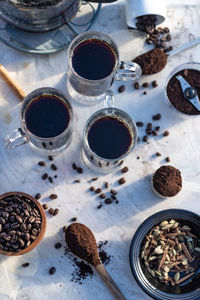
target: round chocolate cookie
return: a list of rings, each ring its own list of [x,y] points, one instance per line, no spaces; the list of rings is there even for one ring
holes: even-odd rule
[[[186,69],[178,72],[172,76],[167,85],[167,95],[171,105],[179,111],[185,114],[190,115],[200,115],[200,111],[199,111],[185,98],[179,82],[176,78],[180,74],[190,85],[196,89],[198,96],[200,100],[200,71],[193,69]]]
[[[160,195],[164,197],[172,197],[178,194],[182,188],[182,179],[181,172],[177,169],[172,166],[165,165],[163,166],[162,166],[157,170],[153,176],[152,183],[154,190]]]

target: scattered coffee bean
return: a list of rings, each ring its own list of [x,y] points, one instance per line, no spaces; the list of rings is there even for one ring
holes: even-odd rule
[[[163,132],[163,136],[165,136],[165,137],[169,135],[169,130],[168,132],[167,130]]]
[[[120,202],[117,200],[114,202],[117,204]]]
[[[127,166],[126,166],[122,168],[121,172],[124,173],[128,172],[128,170],[129,170]]]
[[[138,127],[142,127],[144,124],[145,123],[138,121],[140,122],[136,122],[136,126]]]
[[[152,116],[152,118],[155,122],[156,121],[161,119],[161,114],[159,113],[157,114]]]
[[[120,93],[123,93],[124,92],[126,88],[125,85],[121,85],[118,89],[119,94]]]
[[[73,219],[72,217],[70,221],[72,222],[76,222],[77,221],[77,217],[73,217]]]
[[[75,170],[77,170],[78,167],[77,166],[75,163],[72,163],[72,168]]]
[[[96,178],[92,178],[91,181],[95,181],[98,180],[98,177],[94,177]]]
[[[48,197],[53,200],[57,198],[58,198],[57,194],[52,194]]]
[[[148,141],[148,136],[146,134],[143,138],[143,141],[146,142]]]
[[[59,209],[57,207],[53,212],[53,216],[55,216],[59,213]]]
[[[136,82],[134,83],[134,87],[137,91],[140,87],[140,86],[138,82]]]
[[[154,131],[153,129],[152,134],[153,136],[157,136],[158,135],[157,131]]]
[[[116,195],[117,193],[117,191],[113,189],[111,189],[110,192],[111,194]]]
[[[45,162],[43,161],[39,161],[38,164],[40,166],[45,166]]]
[[[80,167],[78,167],[77,170],[78,173],[82,174],[83,173],[83,169]]]
[[[51,207],[48,211],[50,215],[51,214],[52,215],[54,211],[53,207],[52,209]]]
[[[102,191],[101,188],[97,188],[95,191],[96,194],[102,193],[100,192]]]
[[[50,183],[53,183],[53,179],[50,175],[48,178],[48,179]]]
[[[75,181],[74,179],[74,183],[80,183],[81,182],[80,179],[76,179]]]
[[[139,160],[140,158],[138,155],[136,159]]]
[[[100,208],[104,205],[101,204],[97,206],[97,209],[102,209]]]
[[[102,199],[106,198],[106,195],[103,193],[98,196]]]
[[[112,203],[112,199],[111,198],[107,198],[103,201],[107,204],[111,204]]]
[[[156,156],[161,156],[161,153],[160,152],[156,152]]]
[[[54,178],[57,178],[57,175],[54,175]]]
[[[46,143],[44,142],[42,142],[42,145],[45,150],[46,148]]]
[[[156,82],[155,79],[152,83],[152,87],[155,88],[158,86],[157,80]]]
[[[49,155],[48,158],[51,162],[52,161],[54,160],[54,157],[51,155]]]
[[[115,195],[112,194],[111,197],[114,201],[115,200],[117,199]]]
[[[52,170],[56,171],[57,170],[57,166],[54,164],[52,164],[51,167]]]
[[[56,249],[60,249],[62,246],[63,245],[59,242],[54,245],[54,246]]]
[[[148,93],[145,91],[142,93],[145,95]]]
[[[148,123],[147,125],[147,129],[150,130],[152,130],[152,123]]]
[[[166,162],[170,162],[170,157],[167,157],[165,158]]]
[[[109,186],[108,182],[105,182],[105,188],[107,189]]]
[[[124,177],[123,177],[118,180],[120,181],[118,181],[120,185],[124,184],[126,181]]]
[[[55,267],[51,267],[49,270],[49,274],[52,275],[56,272],[56,268]]]
[[[48,206],[45,202],[42,206],[45,210],[48,209]]]
[[[160,126],[156,126],[155,129],[157,131],[161,130],[160,129]]]
[[[166,27],[163,29],[165,33],[169,33],[169,31],[170,31],[168,27]]]
[[[121,166],[123,164],[123,160],[119,162],[121,163],[118,164],[118,166]]]
[[[22,266],[23,267],[25,268],[29,266],[30,265],[27,261],[26,263],[23,263]]]
[[[143,87],[145,88],[149,87],[149,83],[148,82],[144,82],[146,83],[143,83]]]
[[[42,179],[45,180],[48,178],[48,174],[46,173],[45,172],[42,176]]]
[[[95,190],[94,186],[91,186],[90,189],[90,191],[95,191]]]
[[[41,194],[39,193],[38,192],[35,196],[35,199],[39,200],[41,198]]]

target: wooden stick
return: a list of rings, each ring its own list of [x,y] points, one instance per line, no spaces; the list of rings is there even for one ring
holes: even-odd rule
[[[26,96],[24,92],[18,84],[11,78],[9,74],[5,68],[1,63],[0,65],[0,73],[1,77],[5,80],[16,95],[20,100],[21,102],[25,97]]]
[[[126,300],[125,296],[122,293],[116,284],[111,277],[107,272],[102,264],[100,264],[96,266],[96,269],[103,280],[107,285],[117,300]]]

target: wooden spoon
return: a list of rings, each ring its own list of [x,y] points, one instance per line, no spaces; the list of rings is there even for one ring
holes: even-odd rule
[[[93,234],[89,228],[83,224],[79,223],[73,223],[65,230],[65,236],[66,242],[71,252],[80,258],[85,260],[85,261],[93,266],[97,271],[117,300],[126,300],[125,296],[122,293],[116,284],[108,273],[105,269],[101,261],[99,256],[95,238]]]
[[[19,99],[21,102],[24,99],[26,95],[19,85],[11,78],[8,72],[2,64],[0,64],[0,74],[2,78],[6,81],[16,95]]]

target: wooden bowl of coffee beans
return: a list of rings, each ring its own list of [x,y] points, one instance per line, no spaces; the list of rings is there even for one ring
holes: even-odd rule
[[[38,201],[34,198],[26,193],[13,191],[15,192],[10,192],[0,195],[0,254],[11,256],[15,256],[24,254],[28,252],[37,246],[40,242],[45,234],[47,222],[45,213],[42,207]]]

